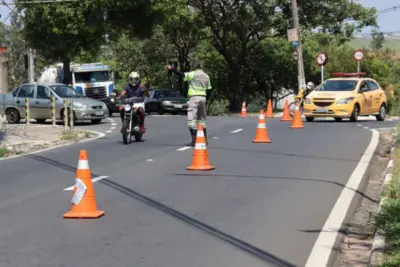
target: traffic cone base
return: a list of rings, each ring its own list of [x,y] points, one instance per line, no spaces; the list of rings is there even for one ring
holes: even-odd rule
[[[193,157],[191,166],[187,167],[186,166],[186,170],[201,171],[207,171],[214,170],[216,167],[210,164],[208,156],[208,154],[205,137],[204,134],[203,127],[200,123],[197,128],[197,132],[196,141],[193,153]]]
[[[266,124],[263,110],[260,110],[260,114],[259,116],[258,123],[256,131],[256,135],[254,139],[253,138],[253,143],[270,143],[272,142],[269,137],[268,134],[268,130]]]
[[[105,212],[103,211],[85,212],[73,212],[71,211],[66,213],[62,216],[65,218],[99,218],[105,214]]]
[[[63,215],[64,218],[98,218],[104,215],[104,211],[97,210],[95,195],[93,184],[91,177],[91,173],[88,161],[87,152],[84,150],[80,150],[79,161],[76,173],[76,181],[73,192],[72,205],[71,210]]]

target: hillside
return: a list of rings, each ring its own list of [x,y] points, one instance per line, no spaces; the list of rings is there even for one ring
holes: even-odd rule
[[[362,38],[356,38],[351,41],[350,44],[351,45],[356,49],[365,47],[370,48],[371,38],[364,37]],[[393,38],[393,37],[387,39],[384,45],[385,49],[387,47],[394,50],[400,51],[400,38]]]

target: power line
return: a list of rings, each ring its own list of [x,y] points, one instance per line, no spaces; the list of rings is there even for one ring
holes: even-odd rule
[[[76,2],[79,0],[32,0],[30,1],[18,1],[18,4],[33,4],[50,3],[61,3],[72,2]],[[17,5],[17,4],[13,2],[9,2],[7,3],[4,1],[3,0],[0,4],[1,5],[7,5],[5,6],[13,5]]]

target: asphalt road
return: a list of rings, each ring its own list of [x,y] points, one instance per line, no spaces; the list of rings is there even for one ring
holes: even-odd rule
[[[160,266],[164,267],[245,266],[304,266],[315,241],[336,200],[369,143],[371,136],[370,128],[376,126],[377,122],[344,123],[326,122],[304,123],[305,129],[294,130],[278,119],[268,120],[267,124],[272,144],[252,144],[258,117],[209,117],[209,154],[211,163],[218,168],[210,172],[192,172],[184,170],[192,161],[192,149],[181,148],[190,140],[183,116],[147,117],[147,131],[144,142],[123,145],[118,131],[120,126],[118,117],[114,117],[116,130],[98,140],[7,160],[0,163],[0,266],[10,267],[33,266],[129,267]],[[108,176],[108,178],[94,183],[98,208],[105,211],[105,216],[95,220],[66,220],[61,216],[71,208],[72,191],[63,191],[74,184],[79,149],[87,149],[92,173],[96,176]],[[393,127],[396,122],[386,122],[385,127]]]

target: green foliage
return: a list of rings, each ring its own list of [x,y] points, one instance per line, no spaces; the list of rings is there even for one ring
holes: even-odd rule
[[[399,155],[400,143],[400,138],[397,136],[395,141],[396,147],[395,155],[396,155],[394,171],[392,181],[384,194],[385,201],[381,208],[380,213],[376,217],[375,224],[377,228],[378,232],[385,235],[385,251],[384,260],[380,266],[383,267],[394,267],[400,266],[400,179],[399,181],[400,173],[400,159]]]
[[[372,35],[371,48],[374,50],[381,50],[379,49],[383,48],[385,42],[385,38],[383,32],[380,32],[376,30],[375,29]]]

